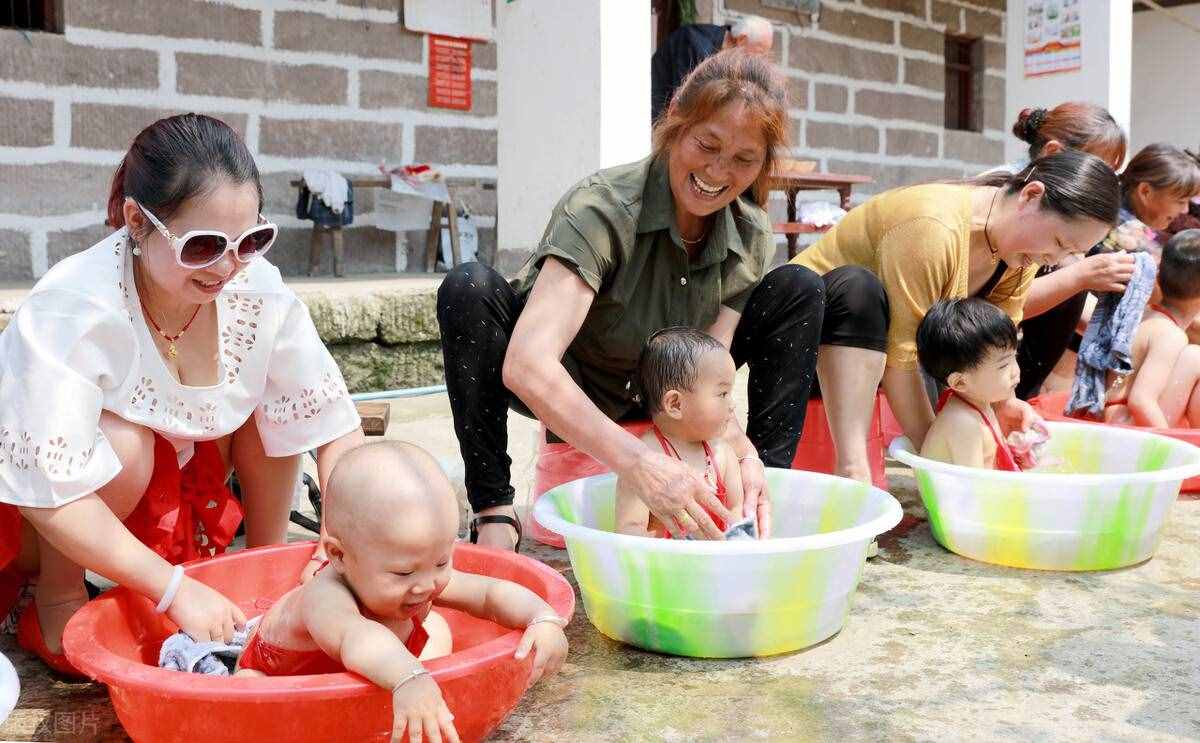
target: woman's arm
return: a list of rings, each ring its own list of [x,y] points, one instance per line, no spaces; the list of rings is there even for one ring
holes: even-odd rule
[[[55,508],[20,508],[21,513],[42,537],[75,564],[99,574],[156,602],[165,594],[171,581],[174,567],[132,535],[99,496],[90,494]],[[232,640],[234,626],[245,622],[245,616],[233,603],[214,590],[186,576],[167,612],[169,618],[198,640]]]
[[[1133,255],[1126,253],[1100,253],[1082,259],[1048,274],[1034,279],[1024,303],[1024,317],[1028,319],[1045,313],[1081,291],[1113,292],[1123,291],[1128,281],[1132,278],[1135,262]]]
[[[934,415],[922,376],[918,369],[904,370],[887,367],[884,372],[882,383],[890,406],[905,434],[911,442],[915,451],[920,451],[927,433],[934,420]]]
[[[365,438],[361,426],[348,433],[316,449],[319,490],[324,501],[330,477],[339,459],[347,452],[365,443]],[[301,574],[301,582],[307,582],[326,559],[324,545],[327,534],[325,520],[322,518],[320,528],[320,540],[317,547]]]
[[[759,536],[765,538],[770,537],[771,523],[771,509],[765,474],[765,465],[758,456],[757,450],[744,431],[735,417],[731,416],[724,440],[732,451],[738,467],[728,472],[740,474],[740,483],[744,491],[742,517],[757,516]],[[706,332],[731,350],[734,335],[742,314],[726,306],[721,306],[716,320]]]
[[[510,341],[502,370],[504,385],[519,397],[536,417],[559,436],[619,474],[673,534],[703,534],[716,540],[723,536],[701,506],[701,502],[722,516],[728,512],[685,464],[645,447],[638,439],[605,416],[572,379],[560,361],[585,320],[595,295],[591,288],[556,258],[546,258]]]
[[[347,452],[365,443],[365,435],[360,427],[318,448],[316,453],[319,487],[322,494],[326,492],[329,479],[339,459]]]

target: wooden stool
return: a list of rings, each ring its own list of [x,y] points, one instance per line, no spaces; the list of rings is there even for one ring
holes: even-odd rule
[[[384,436],[390,419],[390,404],[383,402],[357,402],[356,406],[360,419],[363,431],[366,436]]]
[[[319,272],[321,259],[320,252],[323,240],[323,233],[328,232],[332,234],[332,242],[334,257],[334,276],[339,277],[344,277],[344,243],[342,227],[338,225],[327,227],[314,223],[310,236],[310,258],[308,276],[315,276]]]
[[[445,211],[449,226],[452,264],[451,268],[458,265],[461,261],[456,205],[451,194],[449,202],[433,202],[431,213],[431,219],[426,241],[425,268],[426,272],[434,272],[441,245],[441,223]]]

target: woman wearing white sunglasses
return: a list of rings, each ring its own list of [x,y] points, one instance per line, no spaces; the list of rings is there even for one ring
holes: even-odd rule
[[[168,617],[199,640],[228,639],[245,615],[221,594],[183,575],[177,563],[222,552],[245,514],[248,547],[283,542],[302,452],[316,448],[322,486],[340,453],[362,441],[359,420],[339,371],[320,340],[306,310],[263,257],[279,230],[261,217],[262,194],[256,165],[241,139],[224,122],[191,113],[160,120],[139,133],[113,180],[108,221],[120,230],[89,249],[59,262],[38,282],[0,339],[0,615],[8,612],[2,593],[25,576],[37,576],[35,599],[18,622],[18,641],[62,673],[76,672],[61,652],[61,634],[70,615],[86,601],[82,571],[89,568],[150,598]],[[238,472],[243,501],[234,500],[225,484],[231,471]]]

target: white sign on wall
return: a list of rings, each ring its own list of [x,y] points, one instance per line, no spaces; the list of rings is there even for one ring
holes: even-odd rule
[[[494,37],[492,0],[404,0],[403,5],[404,26],[409,30],[440,35],[491,41]]]
[[[1027,0],[1025,7],[1024,45],[1025,77],[1029,78],[1049,74],[1076,71],[1082,68],[1081,29],[1081,0]]]

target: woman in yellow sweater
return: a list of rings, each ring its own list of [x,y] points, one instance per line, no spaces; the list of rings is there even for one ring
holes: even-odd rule
[[[1119,184],[1110,166],[1098,157],[1070,149],[1037,159],[1016,174],[999,172],[964,183],[937,183],[900,188],[877,195],[851,211],[836,227],[793,260],[824,276],[836,270],[842,280],[854,281],[853,301],[827,304],[817,365],[818,381],[838,453],[837,474],[865,481],[870,480],[866,444],[874,395],[881,382],[895,415],[918,451],[934,415],[918,366],[914,333],[928,308],[938,300],[980,295],[998,306],[1019,324],[1023,304],[1038,265],[1055,265],[1068,254],[1082,254],[1106,235],[1119,216]],[[1005,424],[1023,429],[1032,419],[1032,409],[1015,398],[995,406],[997,414]]]

